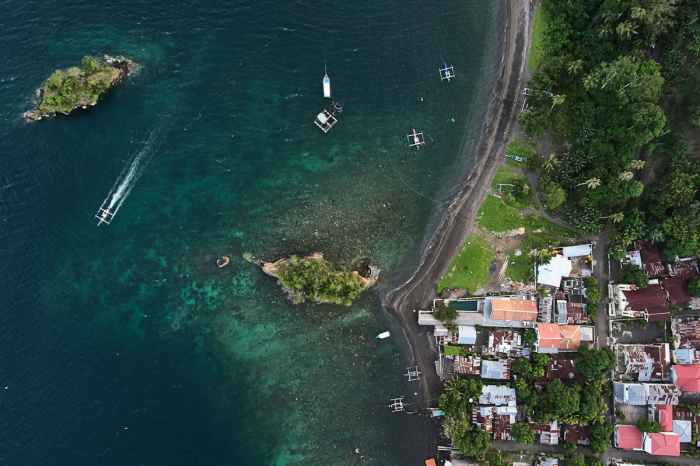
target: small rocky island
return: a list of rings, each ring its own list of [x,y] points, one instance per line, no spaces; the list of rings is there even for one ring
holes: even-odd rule
[[[40,102],[37,108],[24,113],[24,117],[34,120],[40,120],[44,117],[53,116],[59,113],[67,114],[80,107],[84,108],[95,105],[100,97],[111,87],[118,83],[125,77],[130,75],[133,66],[132,61],[122,57],[111,57],[106,55],[101,59],[91,56],[85,56],[82,62],[83,68],[73,67],[66,70],[56,70],[48,79],[43,87],[36,91]]]
[[[320,252],[309,256],[301,258],[295,255],[278,261],[261,263],[263,271],[267,274],[277,278],[285,292],[294,303],[301,303],[308,299],[318,303],[340,304],[349,306],[360,293],[376,283],[380,269],[370,264],[368,259],[363,260],[355,268],[344,268],[336,269],[326,260]]]

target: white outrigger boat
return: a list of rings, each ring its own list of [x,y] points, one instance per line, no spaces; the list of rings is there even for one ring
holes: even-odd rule
[[[390,332],[388,331],[381,333],[375,338],[380,339],[384,339],[389,337],[390,336]]]
[[[441,77],[441,81],[447,79],[449,84],[451,79],[455,77],[454,71],[452,66],[448,67],[446,63],[445,63],[443,68],[439,68],[440,75]]]
[[[415,145],[419,151],[420,145],[421,145],[425,144],[424,137],[422,132],[416,132],[415,127],[412,134],[407,134],[407,138],[409,147],[414,147]],[[413,141],[412,143],[411,141],[411,137]]]
[[[98,211],[98,213],[94,216],[99,219],[97,226],[99,226],[103,223],[110,224],[112,219],[116,212],[110,212],[109,207],[104,208],[104,204]]]

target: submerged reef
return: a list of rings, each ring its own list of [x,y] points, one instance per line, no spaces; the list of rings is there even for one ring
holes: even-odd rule
[[[111,57],[106,55],[101,59],[91,56],[85,56],[82,62],[83,68],[73,67],[63,70],[57,70],[49,77],[44,86],[36,91],[39,101],[37,108],[24,113],[24,117],[33,120],[40,120],[44,117],[53,116],[59,113],[68,114],[80,107],[84,108],[95,105],[100,97],[110,88],[121,81],[124,77],[130,75],[133,65],[132,61],[122,57]]]
[[[263,271],[267,274],[277,278],[288,297],[295,303],[301,303],[308,299],[318,303],[340,304],[349,306],[360,293],[376,283],[380,269],[372,265],[368,259],[363,260],[353,268],[348,267],[336,269],[326,260],[320,252],[309,256],[301,258],[295,255],[272,262],[261,263]]]

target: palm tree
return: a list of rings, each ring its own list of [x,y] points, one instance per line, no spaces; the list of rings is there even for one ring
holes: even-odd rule
[[[583,61],[580,59],[577,60],[569,62],[568,69],[569,74],[577,74],[580,69],[582,65]]]
[[[642,18],[646,15],[646,11],[644,8],[638,7],[635,7],[631,8],[631,17],[634,19],[638,19]]]
[[[660,229],[659,228],[655,228],[650,231],[649,231],[647,235],[652,244],[655,244],[664,240],[665,238],[664,232]]]
[[[599,38],[606,38],[611,34],[613,30],[611,26],[609,25],[605,25],[601,27],[600,26],[598,36],[599,34]]]
[[[630,166],[634,169],[640,169],[644,167],[645,165],[645,161],[639,160],[634,160],[630,162]]]
[[[628,171],[624,171],[619,174],[619,179],[624,180],[622,181],[627,181],[631,180],[634,176],[634,175],[632,172]]]
[[[612,22],[616,19],[616,15],[612,12],[610,11],[606,11],[606,12],[602,14],[602,16],[604,20],[605,23],[608,24]]]
[[[624,219],[624,214],[622,213],[616,213],[608,216],[601,217],[601,219],[610,218],[613,223],[618,223]]]
[[[550,113],[552,109],[553,109],[555,105],[562,105],[565,100],[566,96],[564,95],[553,95],[552,98],[553,104],[551,108],[550,109]]]
[[[591,72],[583,78],[583,83],[586,90],[587,90],[592,87],[596,86],[599,81],[599,77],[597,73],[593,72]]]
[[[556,166],[558,166],[560,162],[556,158],[556,154],[552,153],[547,161],[546,163],[545,161],[544,168],[545,170],[550,172],[554,170]]]
[[[586,184],[589,189],[593,189],[597,188],[600,184],[601,183],[599,179],[594,177],[579,184],[576,186],[580,186]]]
[[[616,30],[622,40],[627,40],[631,38],[633,34],[637,35],[636,29],[637,25],[629,21],[625,21],[625,22],[618,24]]]
[[[621,222],[624,218],[624,214],[622,213],[615,213],[617,214],[612,214],[611,213],[610,218],[613,223],[617,223]]]

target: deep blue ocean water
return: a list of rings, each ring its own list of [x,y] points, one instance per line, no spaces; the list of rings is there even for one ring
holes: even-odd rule
[[[381,406],[404,391],[398,345],[373,338],[386,329],[376,291],[367,292],[350,308],[308,304],[295,306],[285,300],[274,280],[244,258],[251,254],[265,259],[322,251],[335,263],[350,264],[367,256],[382,269],[382,281],[396,273],[424,236],[427,220],[446,205],[438,198],[457,169],[463,169],[492,68],[494,43],[502,26],[494,0],[428,2],[232,1],[147,2],[23,1],[0,2],[0,346],[0,463],[14,465],[216,465],[358,464],[357,447],[371,464],[400,465],[397,417]],[[34,92],[53,70],[79,65],[83,54],[127,56],[138,65],[133,75],[112,91],[94,108],[34,123],[23,122],[20,114],[34,105]],[[337,126],[325,135],[311,122],[328,103],[322,97],[324,49],[334,96],[346,106]],[[133,168],[132,176],[113,224],[96,228],[95,212]],[[425,132],[427,145],[419,151],[407,149],[405,134],[413,128]],[[440,82],[438,68],[446,60],[459,75],[452,83]],[[225,255],[232,259],[227,268],[217,268],[216,259]]]

